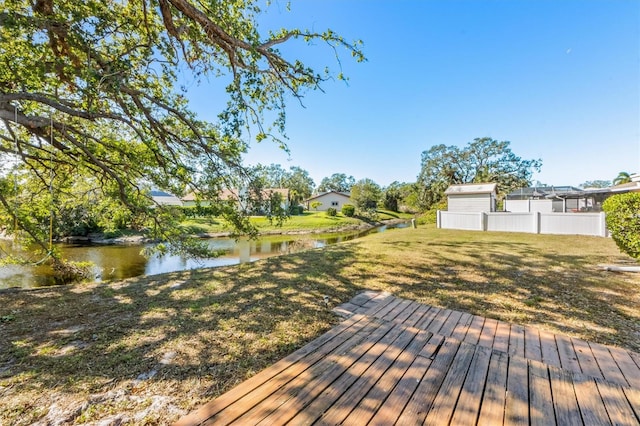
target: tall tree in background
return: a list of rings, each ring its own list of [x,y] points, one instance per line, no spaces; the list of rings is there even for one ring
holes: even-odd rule
[[[296,166],[290,167],[288,171],[278,164],[273,164],[266,166],[260,164],[252,168],[252,173],[260,180],[263,187],[280,188],[284,188],[289,189],[290,195],[290,200],[292,205],[297,205],[305,199],[310,197],[313,191],[315,184],[308,171]]]
[[[319,193],[332,191],[341,192],[349,192],[351,188],[356,182],[354,177],[343,173],[335,173],[328,177],[323,178],[317,189]]]
[[[540,159],[524,160],[513,153],[510,148],[510,141],[499,141],[487,137],[475,139],[462,149],[454,146],[437,145],[422,153],[422,160],[421,171],[416,182],[420,187],[420,206],[426,210],[443,199],[445,190],[449,185],[454,184],[489,182],[497,183],[500,192],[504,194],[518,187],[529,186],[534,171],[539,171],[542,163]]]
[[[629,173],[623,171],[618,174],[618,175],[613,181],[613,185],[618,185],[627,183],[631,182],[631,177]]]
[[[260,35],[255,21],[261,11],[254,0],[195,1],[191,0],[88,1],[58,0],[0,0],[0,166],[0,207],[18,226],[39,242],[44,236],[30,224],[28,210],[17,208],[18,194],[27,199],[47,192],[60,173],[67,173],[80,180],[88,178],[100,195],[116,200],[135,215],[144,215],[156,222],[154,238],[182,241],[161,223],[162,208],[149,209],[148,189],[153,186],[177,194],[196,189],[207,199],[215,201],[221,188],[239,186],[234,180],[246,176],[240,160],[247,146],[240,138],[250,126],[257,140],[278,139],[284,134],[286,97],[300,98],[307,89],[316,89],[331,73],[318,73],[296,58],[284,58],[277,47],[297,41],[309,43],[322,42],[334,50],[344,48],[359,61],[364,60],[357,43],[349,43],[330,30],[323,32],[287,29]],[[184,89],[176,87],[177,75],[191,75],[196,83],[212,77],[226,85],[227,108],[220,112],[217,125],[202,121],[189,109]],[[246,228],[249,223],[232,208],[224,211],[238,228]],[[15,181],[26,177],[37,183],[28,195]],[[265,114],[276,117],[272,123],[265,123]]]
[[[382,191],[379,185],[372,180],[367,178],[358,181],[353,185],[351,187],[351,197],[357,208],[362,211],[375,210],[382,195]]]
[[[592,181],[587,181],[581,184],[580,187],[585,188],[606,188],[610,186],[611,186],[612,182],[607,180],[596,180]]]

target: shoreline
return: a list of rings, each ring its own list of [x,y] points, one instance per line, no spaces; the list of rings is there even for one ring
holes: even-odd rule
[[[375,228],[379,226],[394,225],[402,223],[411,222],[411,219],[405,219],[397,218],[371,222],[363,222],[359,224],[350,225],[334,228],[300,229],[285,230],[279,229],[266,230],[258,233],[258,236],[281,235],[300,235],[311,234],[334,233],[353,231],[362,231]],[[68,244],[107,245],[132,245],[152,243],[155,240],[139,235],[131,235],[112,238],[104,238],[102,234],[90,234],[87,236],[70,236],[55,242]],[[233,232],[229,231],[224,232],[208,233],[202,233],[194,234],[191,236],[203,239],[218,238],[227,238],[233,236]],[[7,240],[12,240],[13,236],[2,231],[0,234],[0,239]]]

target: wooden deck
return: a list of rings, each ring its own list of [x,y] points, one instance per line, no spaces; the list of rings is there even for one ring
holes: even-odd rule
[[[364,292],[336,310],[348,319],[314,341],[178,421],[177,425],[278,425],[282,424],[411,425],[419,424],[486,425],[549,425],[640,425],[640,354],[633,352],[452,310],[436,308],[384,294]]]

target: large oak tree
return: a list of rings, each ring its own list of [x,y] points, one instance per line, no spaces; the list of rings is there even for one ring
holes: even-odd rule
[[[444,198],[444,193],[448,186],[454,184],[476,183],[487,182],[497,183],[500,193],[505,194],[518,187],[529,186],[533,171],[539,171],[542,163],[539,159],[523,159],[514,154],[511,150],[509,141],[498,141],[487,137],[475,139],[462,148],[455,146],[437,145],[422,153],[421,170],[417,180],[420,194],[420,204],[423,209],[428,210]]]
[[[333,51],[343,47],[358,60],[364,60],[357,41],[351,44],[330,30],[318,32],[290,28],[261,34],[256,23],[261,12],[255,0],[82,0],[0,0],[0,206],[18,227],[40,242],[43,236],[29,219],[31,213],[16,201],[34,196],[54,198],[55,183],[71,176],[119,203],[136,215],[143,215],[153,221],[163,214],[161,208],[149,209],[148,188],[155,187],[177,194],[195,190],[214,201],[221,188],[238,186],[245,175],[240,156],[248,147],[243,135],[251,128],[254,138],[280,140],[283,134],[285,100],[301,98],[306,90],[315,88],[332,75],[327,71],[318,73],[296,58],[287,58],[277,49],[286,43],[323,41]],[[216,123],[203,122],[188,106],[185,91],[178,86],[178,75],[185,75],[197,82],[206,79],[225,82],[217,95],[228,102]],[[234,209],[223,209],[240,228],[248,224]],[[166,228],[154,226],[156,237],[172,239]],[[32,192],[24,194],[26,179]]]

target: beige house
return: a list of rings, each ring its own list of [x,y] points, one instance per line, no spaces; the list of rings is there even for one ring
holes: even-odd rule
[[[304,201],[307,209],[311,211],[325,211],[330,208],[334,208],[339,211],[341,210],[343,205],[348,204],[354,204],[351,199],[349,193],[330,191],[316,195]],[[315,209],[313,209],[312,204],[316,202],[322,203]]]

